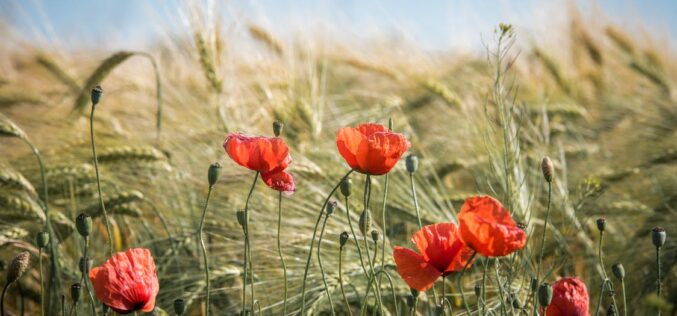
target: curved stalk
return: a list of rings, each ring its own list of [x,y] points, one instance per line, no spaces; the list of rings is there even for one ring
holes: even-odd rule
[[[621,284],[623,296],[624,315],[625,316],[627,315],[627,303],[626,299],[625,286],[624,279],[621,279]]]
[[[91,109],[90,120],[90,135],[93,157],[95,168],[97,188],[100,206],[103,213],[108,236],[109,242],[109,257],[112,257],[114,252],[113,239],[111,228],[110,226],[108,214],[105,207],[103,198],[102,193],[98,161],[96,150],[95,138],[94,127],[94,117],[96,106],[96,104],[93,104]]]
[[[364,212],[369,212],[369,204],[371,193],[371,176],[367,174],[365,183],[364,202]],[[363,239],[366,255],[367,261],[368,261],[371,274],[370,278],[374,278],[375,274],[374,264],[371,258],[369,247],[367,241],[368,236],[365,234],[369,233],[365,231],[363,234]],[[375,293],[377,302],[379,306],[379,311],[384,311],[379,287],[375,284],[372,285],[375,287]],[[368,295],[365,295],[365,302],[368,297]],[[374,259],[376,255],[376,250],[375,248]]]
[[[39,247],[39,257],[40,283],[40,312],[42,316],[44,316],[44,287],[43,274],[42,253],[42,247]]]
[[[251,247],[249,235],[249,212],[248,210],[249,202],[254,191],[257,180],[258,180],[259,172],[256,172],[253,182],[251,186],[245,202],[244,215],[244,223],[243,228],[245,240],[244,255],[243,281],[242,296],[243,294],[242,305],[243,311],[247,310],[246,309],[246,283],[248,270],[251,276],[250,281],[251,291],[251,312],[254,313],[254,297],[253,270],[253,266],[251,262],[251,254],[250,247]]]
[[[89,279],[85,277],[85,271],[83,270],[81,274],[81,278],[80,283],[84,283],[89,299],[92,311],[92,316],[96,316],[96,308],[94,304],[94,301],[93,296],[91,290],[89,286]],[[84,237],[84,245],[83,256],[87,261],[88,251],[88,245],[89,241],[88,237]]]
[[[470,264],[474,259],[477,253],[476,251],[473,251],[473,253],[469,259],[466,263],[463,269],[460,274],[457,282],[457,286],[461,295],[462,301],[466,310],[467,314],[470,315],[470,308],[466,301],[465,296],[462,285],[462,276],[463,278],[465,272],[468,268]]]
[[[326,277],[322,263],[321,252],[321,245],[325,228],[330,215],[327,213],[323,222],[318,241],[317,251],[318,261],[322,277],[323,282],[330,306],[331,311],[332,315],[335,315],[335,312],[333,303],[326,279]]]
[[[283,271],[284,283],[284,296],[283,311],[283,315],[287,315],[287,303],[288,291],[287,276],[287,272],[285,260],[282,252],[280,235],[281,229],[282,207],[282,192],[279,192],[278,201],[278,215],[277,238],[277,243],[278,253],[280,258]],[[318,250],[318,257],[319,255],[319,248]]]
[[[4,299],[6,292],[10,285],[10,283],[6,283],[3,289],[2,293],[0,297],[0,316],[5,316],[4,309]]]
[[[203,236],[203,229],[209,202],[212,193],[213,185],[209,185],[208,191],[206,199],[201,218],[200,224],[198,230],[198,236],[203,254],[203,260],[205,268],[206,294],[206,315],[209,315],[209,311],[210,305],[209,301],[210,299],[210,283],[209,266],[209,262],[207,254],[207,250],[205,244]]]
[[[343,283],[342,272],[342,259],[343,247],[340,247],[339,250],[338,264],[339,284],[342,295],[347,309],[350,316],[353,316],[352,310],[346,295],[345,292]]]
[[[657,278],[657,295],[660,299],[661,297],[661,287],[662,289],[661,282],[661,272],[660,253],[661,247],[656,247],[656,258]],[[659,306],[657,313],[658,316],[662,315],[661,314],[661,309]]]
[[[324,212],[324,210],[329,200],[333,194],[338,188],[343,181],[348,178],[348,177],[354,170],[351,169],[341,178],[328,195],[325,199],[319,212],[319,215],[316,222],[310,244],[310,247],[305,267],[302,285],[302,298],[301,315],[305,315],[305,306],[306,288],[306,284],[308,272],[310,266],[310,262],[312,257],[312,252],[318,227]]]
[[[547,227],[549,219],[551,199],[552,183],[548,181],[548,199],[547,203],[546,214],[543,231],[541,238],[541,244],[539,257],[538,261],[536,278],[540,283],[540,276],[542,261],[543,260],[544,246],[546,237]],[[532,315],[536,315],[537,306],[536,301],[536,291],[533,291],[532,294],[534,303],[532,313]]]
[[[386,222],[387,197],[388,194],[389,176],[386,172],[384,182],[384,191],[382,207],[382,221],[381,225],[383,233],[382,243],[381,248],[381,264],[382,268],[385,267],[385,243],[387,231]],[[382,279],[382,275],[379,275],[377,282],[380,289]]]
[[[410,179],[410,184],[411,192],[413,200],[416,213],[417,221],[418,221],[419,229],[422,229],[423,226],[420,214],[420,210],[417,197],[416,190],[414,182],[413,173],[409,173]]]
[[[507,315],[507,312],[505,308],[505,300],[503,290],[503,286],[501,283],[499,275],[498,263],[498,259],[495,259],[495,267],[496,279],[499,291],[499,294],[501,302],[501,310],[503,315]]]
[[[391,289],[391,293],[395,306],[396,311],[395,315],[399,315],[399,311],[397,305],[396,297],[394,288],[392,280],[392,277],[388,274],[386,270],[382,269],[376,272],[377,275],[384,274],[389,281]],[[360,314],[364,315],[366,311],[366,302],[368,298],[370,289],[371,289],[375,279],[375,275],[371,275],[368,282],[366,292],[362,302]],[[414,306],[415,311],[416,302],[419,298],[417,296]]]

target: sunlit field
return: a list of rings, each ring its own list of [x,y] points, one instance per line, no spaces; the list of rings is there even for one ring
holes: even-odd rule
[[[677,114],[675,45],[648,26],[642,32],[563,4],[559,18],[539,31],[502,19],[480,33],[462,36],[475,38],[478,49],[428,49],[411,39],[383,35],[368,39],[322,35],[323,26],[309,20],[306,32],[288,32],[244,17],[227,24],[211,11],[217,5],[196,2],[182,5],[182,33],[168,33],[136,50],[85,47],[64,49],[25,39],[8,23],[0,23],[0,276],[4,315],[352,315],[677,315]]]

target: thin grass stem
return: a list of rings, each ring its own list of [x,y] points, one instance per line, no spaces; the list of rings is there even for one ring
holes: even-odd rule
[[[92,151],[93,155],[93,159],[95,167],[96,179],[98,195],[100,205],[104,218],[105,224],[107,231],[109,243],[109,256],[112,257],[114,252],[113,239],[112,231],[110,225],[108,214],[105,207],[103,198],[102,193],[98,160],[96,150],[95,136],[94,127],[94,117],[96,106],[94,103],[91,108],[90,121],[90,135]]]
[[[203,231],[206,214],[213,187],[213,185],[209,185],[206,199],[201,218],[200,224],[198,230],[198,236],[200,243],[203,255],[203,260],[205,271],[206,295],[205,301],[206,307],[206,315],[209,315],[209,311],[210,305],[209,301],[210,299],[210,285],[209,262],[207,252],[203,236]]]
[[[284,292],[283,311],[283,315],[287,315],[287,303],[288,293],[287,274],[287,270],[286,266],[285,259],[282,252],[280,234],[281,230],[282,208],[282,192],[279,192],[278,199],[278,214],[277,237],[277,244],[278,252],[280,259],[283,271],[284,285]],[[319,248],[318,250],[318,257],[319,255]]]
[[[335,312],[333,302],[326,279],[326,275],[323,267],[321,255],[321,249],[322,241],[327,222],[329,218],[330,214],[327,214],[323,222],[318,241],[317,250],[318,261],[326,294],[328,299],[332,315],[335,315]]]

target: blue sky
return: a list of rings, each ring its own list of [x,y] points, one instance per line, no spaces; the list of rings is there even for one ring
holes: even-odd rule
[[[315,1],[243,0],[226,2],[223,19],[225,25],[233,21],[254,21],[282,36],[323,23],[333,27],[335,32],[359,36],[381,33],[403,34],[426,48],[441,49],[459,46],[468,47],[481,45],[481,34],[489,34],[498,22],[509,22],[523,29],[539,29],[553,21],[564,19],[566,1],[506,0],[434,0],[426,1],[404,0],[333,0]],[[102,47],[113,49],[132,49],[170,32],[185,32],[187,25],[182,21],[180,12],[185,3],[178,0],[0,0],[0,16],[3,23],[9,25],[27,41],[61,46],[61,48]],[[644,26],[659,38],[674,41],[677,37],[677,0],[603,0],[593,1],[575,0],[586,14],[597,16],[592,9],[597,6],[603,17],[635,31]],[[195,0],[206,4],[211,0]]]

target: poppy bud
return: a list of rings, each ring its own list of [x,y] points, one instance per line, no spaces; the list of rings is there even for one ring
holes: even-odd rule
[[[553,175],[554,171],[554,167],[552,162],[550,158],[546,156],[542,159],[542,164],[541,164],[543,176],[548,183],[552,182]]]
[[[521,302],[518,297],[514,297],[512,301],[512,305],[514,309],[522,309],[523,307]]]
[[[77,303],[79,301],[81,294],[81,285],[78,283],[74,283],[71,287],[71,296],[73,303]]]
[[[274,121],[272,125],[273,125],[273,130],[274,134],[276,137],[280,136],[283,130],[284,126],[284,125],[282,122],[278,121]]]
[[[393,119],[390,117],[388,121],[388,129],[392,131],[393,129]]]
[[[240,225],[244,228],[245,226],[245,212],[241,210],[238,210],[236,213],[237,220]]]
[[[371,233],[372,240],[373,240],[375,244],[379,239],[379,232],[376,230],[372,230]]]
[[[538,298],[540,306],[545,307],[549,305],[551,301],[553,296],[553,292],[552,287],[551,285],[547,283],[542,283],[544,284],[541,284],[538,290]]]
[[[614,307],[614,305],[610,305],[607,311],[607,316],[615,316],[617,315],[616,311]]]
[[[660,227],[654,227],[652,230],[652,241],[654,245],[656,248],[660,248],[665,244],[666,238],[666,232],[664,228]]]
[[[16,255],[12,260],[8,268],[6,278],[6,284],[10,284],[16,281],[24,274],[28,267],[30,260],[30,252],[25,251]]]
[[[348,179],[343,180],[340,185],[340,190],[342,194],[345,197],[349,197],[351,194],[352,184],[352,180],[348,178]]]
[[[81,236],[86,237],[91,233],[92,227],[92,221],[90,216],[84,213],[82,213],[77,216],[76,221],[76,227]]]
[[[88,274],[91,269],[92,263],[92,259],[91,259],[88,257],[81,257],[79,261],[79,270],[83,273]]]
[[[359,226],[360,230],[364,237],[370,230],[372,225],[371,221],[372,221],[369,209],[365,209],[360,216],[359,222]]]
[[[531,280],[530,287],[532,292],[535,292],[538,288],[538,279],[536,277],[532,277]]]
[[[208,181],[210,186],[213,186],[218,180],[220,176],[221,170],[221,166],[218,162],[214,162],[216,163],[211,164],[208,170]]]
[[[48,245],[49,241],[49,235],[47,232],[43,231],[39,232],[38,232],[36,236],[36,244],[38,248],[44,248]]]
[[[621,263],[617,263],[612,266],[612,271],[615,276],[621,281],[624,279],[625,275],[625,271],[623,266]]]
[[[601,232],[605,231],[606,223],[605,219],[603,218],[598,218],[596,221],[597,227],[600,232]]]
[[[407,301],[407,305],[409,308],[413,308],[414,306],[415,297],[413,295],[409,295],[406,297]]]
[[[475,286],[474,287],[475,295],[480,298],[482,290],[482,286],[480,282],[476,282]]]
[[[415,173],[418,168],[419,162],[418,157],[412,154],[410,154],[406,157],[405,162],[406,170],[410,173]]]
[[[335,201],[332,201],[328,202],[325,210],[328,216],[332,214],[337,206],[337,202]]]
[[[174,300],[174,302],[173,304],[175,313],[179,316],[181,316],[184,314],[185,310],[185,300],[181,298]]]
[[[340,240],[340,246],[341,248],[345,245],[349,238],[349,235],[347,231],[343,231],[340,235],[339,242]]]
[[[103,94],[103,90],[101,86],[100,85],[96,85],[91,91],[91,101],[93,105],[94,106],[98,104]]]

